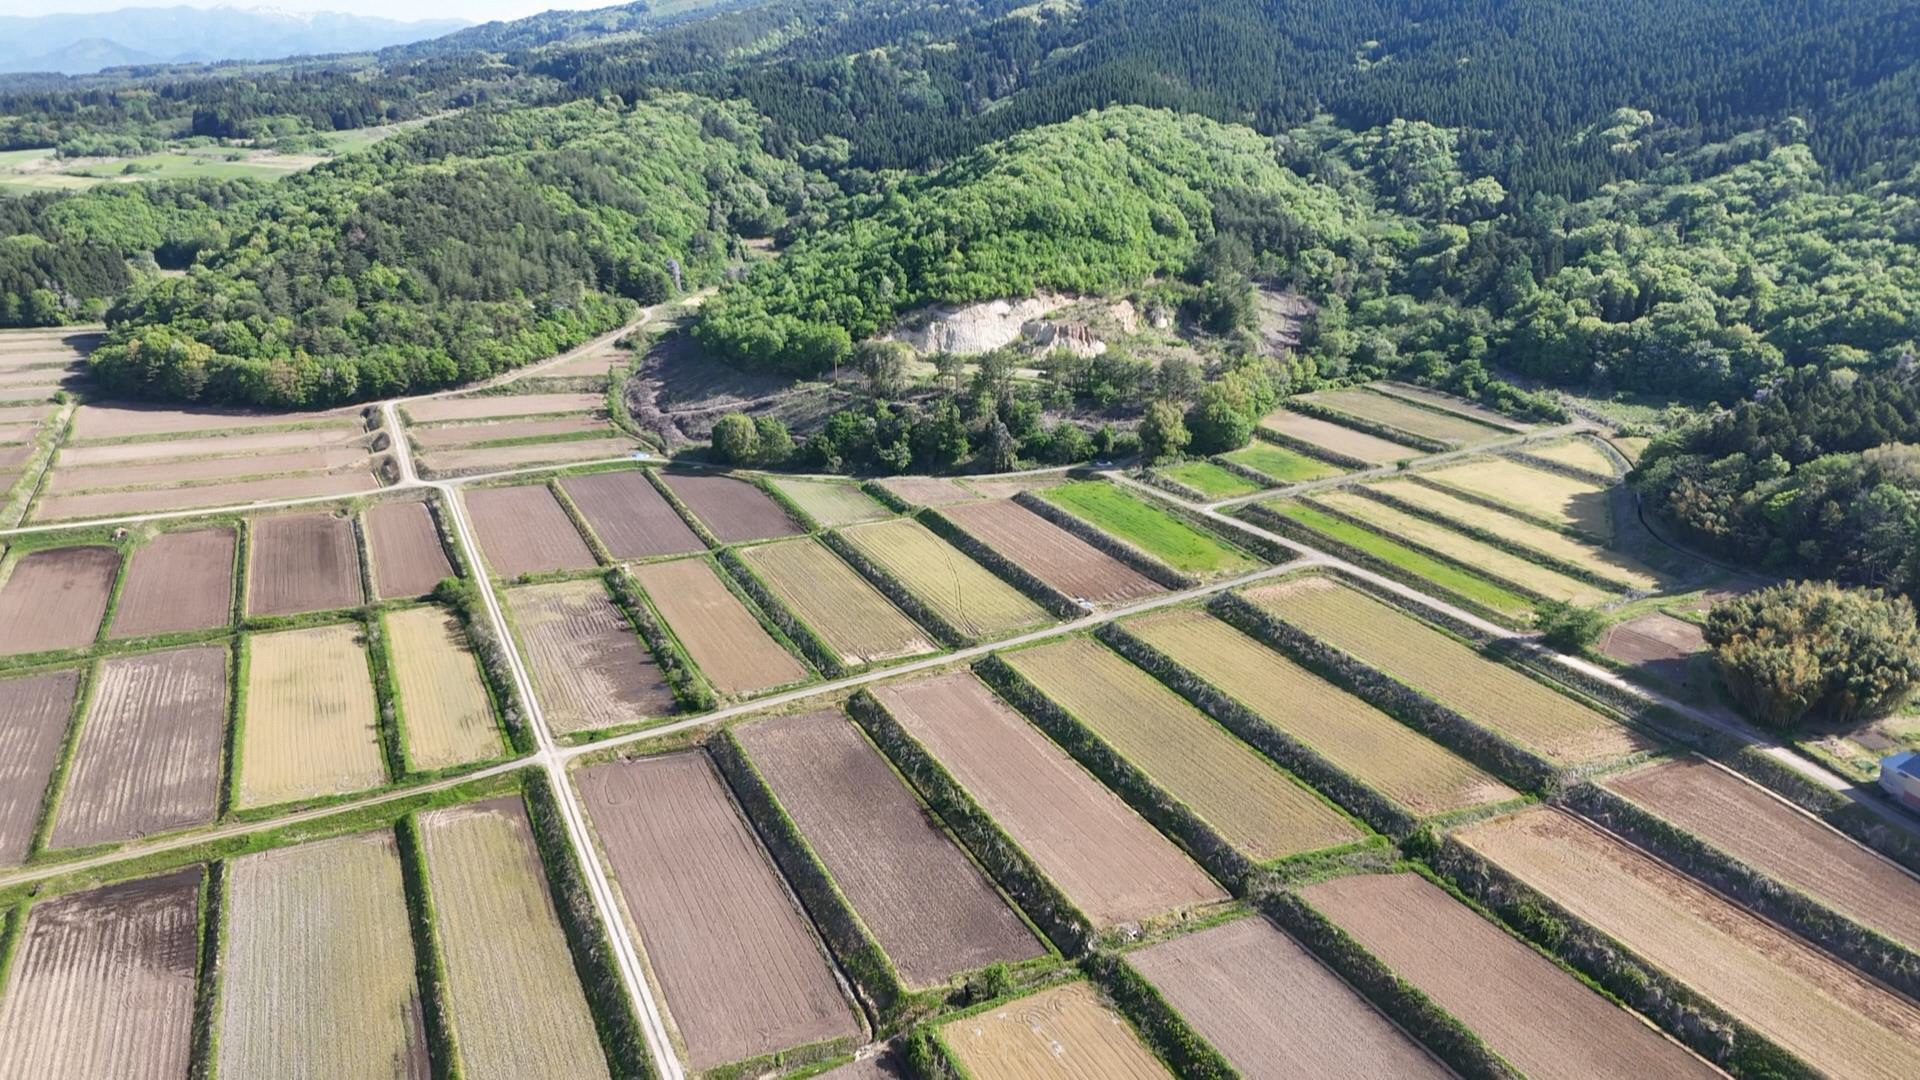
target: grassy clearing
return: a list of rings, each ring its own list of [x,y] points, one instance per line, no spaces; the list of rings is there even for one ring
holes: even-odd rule
[[[1251,481],[1213,462],[1201,460],[1183,462],[1160,470],[1162,475],[1193,490],[1210,499],[1232,498],[1255,493],[1262,489]]]
[[[1446,590],[1473,601],[1510,618],[1521,619],[1528,618],[1534,605],[1528,598],[1494,582],[1441,561],[1400,543],[1302,504],[1285,501],[1261,504],[1266,508],[1311,530],[1428,581]]]
[[[1041,497],[1158,558],[1179,571],[1206,575],[1246,572],[1257,568],[1258,564],[1235,549],[1178,518],[1102,480],[1066,483],[1041,492]]]
[[[1283,483],[1298,483],[1339,475],[1343,470],[1339,467],[1265,441],[1255,440],[1244,448],[1224,454],[1223,458],[1261,473]]]

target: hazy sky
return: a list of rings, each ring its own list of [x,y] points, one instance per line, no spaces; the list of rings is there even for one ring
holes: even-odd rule
[[[274,0],[214,2],[210,0],[169,0],[165,2],[141,2],[137,0],[0,0],[0,15],[39,15],[63,12],[111,11],[131,7],[166,7],[170,6],[266,8],[294,11],[328,11],[375,15],[397,19],[460,18],[475,22],[517,18],[547,10],[607,7],[623,0],[591,0],[582,3],[569,0]]]

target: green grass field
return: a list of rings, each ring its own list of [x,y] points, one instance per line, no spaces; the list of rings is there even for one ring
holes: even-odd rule
[[[1250,571],[1258,565],[1240,552],[1183,521],[1103,481],[1081,481],[1062,485],[1042,491],[1040,496],[1097,527],[1132,544],[1185,573],[1212,574]]]
[[[202,178],[225,179],[240,178],[277,179],[305,170],[325,159],[323,154],[279,155],[236,146],[179,146],[151,154],[78,163],[47,163],[54,151],[47,148],[0,152],[0,191],[24,192],[84,189],[104,182]],[[334,154],[364,149],[395,133],[406,125],[387,125],[328,134],[324,140]]]
[[[1225,499],[1251,494],[1262,489],[1247,479],[1210,461],[1199,460],[1185,462],[1159,470],[1163,475],[1198,492],[1209,499]]]
[[[1327,537],[1432,582],[1439,587],[1506,616],[1523,619],[1530,615],[1534,604],[1529,599],[1486,579],[1470,573],[1385,537],[1299,503],[1281,501],[1262,504],[1265,508]]]
[[[1256,438],[1248,447],[1222,455],[1225,459],[1260,472],[1282,483],[1297,483],[1319,479],[1340,474],[1343,470],[1338,467]]]

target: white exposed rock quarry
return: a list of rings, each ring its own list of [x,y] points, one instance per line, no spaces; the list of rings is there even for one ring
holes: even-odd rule
[[[1048,317],[1076,303],[1076,298],[1053,293],[1015,300],[1001,299],[965,305],[942,305],[911,313],[889,337],[906,343],[925,356],[941,352],[964,356],[982,354],[1017,343],[1026,343],[1042,351],[1065,349],[1086,357],[1104,353],[1108,347],[1095,326],[1081,318],[1055,319]],[[1136,332],[1140,316],[1132,303],[1123,299],[1092,313],[1112,320],[1125,335]],[[1086,313],[1083,305],[1070,314],[1079,315]]]

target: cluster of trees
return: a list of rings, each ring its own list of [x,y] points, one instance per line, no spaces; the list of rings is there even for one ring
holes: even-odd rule
[[[1710,610],[1705,635],[1719,672],[1732,695],[1755,719],[1777,728],[1792,728],[1809,719],[1845,725],[1885,714],[1906,701],[1920,677],[1920,633],[1911,601],[1874,590],[1841,588],[1829,582],[1792,582],[1726,601]]]

